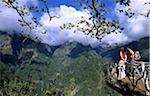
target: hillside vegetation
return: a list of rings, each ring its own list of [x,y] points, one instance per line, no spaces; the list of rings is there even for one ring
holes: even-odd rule
[[[117,96],[120,96],[117,92],[108,87],[105,81],[106,75],[106,69],[108,64],[108,60],[105,60],[95,52],[92,48],[88,46],[83,51],[84,46],[80,44],[73,42],[67,43],[61,46],[53,47],[41,43],[35,42],[29,38],[24,42],[24,37],[17,35],[11,36],[5,33],[0,35],[0,48],[1,46],[0,54],[1,58],[0,59],[0,94],[6,96],[34,96],[32,95],[41,96],[106,96],[110,94]]]
[[[113,49],[105,50],[100,49],[96,48],[94,49],[89,46],[84,46],[76,42],[68,42],[60,46],[51,46],[28,39],[25,40],[25,37],[14,34],[13,36],[5,33],[0,33],[0,91],[0,95],[5,96],[122,96],[122,95],[109,87],[106,82],[107,73],[107,69],[111,58],[113,60],[117,58],[118,50],[119,47]],[[149,49],[147,42],[148,42],[148,38],[144,38],[146,39],[141,39],[140,43],[133,43],[124,46],[129,46],[133,48],[138,48],[134,46],[138,46],[141,51],[143,57],[143,60],[147,60],[149,53],[147,52]],[[110,59],[103,58],[105,57]]]

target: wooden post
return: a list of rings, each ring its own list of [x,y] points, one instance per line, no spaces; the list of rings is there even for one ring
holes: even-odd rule
[[[145,65],[145,69],[147,74],[146,75],[145,81],[146,93],[147,96],[150,96],[150,63],[148,62],[146,62]]]

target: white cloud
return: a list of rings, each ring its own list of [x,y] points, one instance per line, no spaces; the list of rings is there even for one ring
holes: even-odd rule
[[[2,31],[7,32],[11,34],[15,32],[19,32],[24,31],[25,33],[23,34],[28,34],[29,32],[29,28],[25,27],[23,27],[19,24],[18,19],[22,19],[21,18],[18,13],[14,9],[6,7],[5,6],[3,2],[0,2],[0,12],[1,10],[0,17],[0,31]],[[33,17],[32,14],[31,12],[29,16],[24,16],[25,21],[29,22],[33,22],[32,17]],[[23,5],[27,5],[30,0],[21,0],[16,0],[20,3],[19,4]],[[32,1],[33,1],[32,4],[37,4],[37,1],[36,0],[31,0]],[[34,29],[33,31],[35,31]]]
[[[132,42],[132,40],[136,40],[146,36],[149,36],[150,32],[150,28],[149,30],[150,26],[150,20],[149,22],[150,19],[146,17],[140,16],[138,16],[134,18],[128,20],[126,28],[125,32],[126,30],[126,32],[123,33],[128,35],[127,36]]]
[[[36,0],[16,0],[20,3],[26,5],[38,5],[38,1]]]
[[[2,12],[0,14],[0,30],[3,31],[11,31],[9,32],[17,30],[21,30],[21,28],[17,21],[18,21],[19,15],[15,14],[16,13],[15,10],[8,8],[6,8],[1,2],[0,5],[0,10],[2,10]]]
[[[59,7],[50,9],[51,14],[56,15],[61,18],[55,18],[51,20],[53,21],[49,21],[49,18],[46,12],[42,17],[41,15],[40,21],[44,26],[44,28],[48,30],[47,34],[43,34],[41,33],[39,27],[38,29],[32,31],[38,31],[31,34],[38,35],[41,39],[42,41],[51,45],[59,45],[64,43],[68,41],[76,41],[81,43],[85,45],[90,45],[94,47],[95,46],[101,44],[106,43],[111,45],[117,43],[123,43],[127,41],[133,41],[146,36],[149,36],[150,32],[150,24],[149,20],[150,18],[147,18],[143,16],[137,15],[132,18],[128,19],[128,18],[121,14],[116,13],[120,21],[120,22],[124,23],[125,30],[121,33],[117,34],[111,34],[102,39],[102,41],[101,43],[96,39],[86,35],[85,34],[81,32],[77,32],[75,33],[71,30],[61,30],[60,27],[62,24],[70,22],[75,24],[79,21],[80,21],[81,16],[82,16],[87,19],[91,16],[90,15],[87,10],[77,10],[73,7],[69,7],[64,5],[62,5]],[[0,14],[0,30],[5,31],[11,32],[12,31],[18,31],[25,30],[18,23],[18,18],[20,18],[16,12],[12,9],[4,7],[0,2],[0,10],[6,10],[1,13]],[[144,6],[141,3],[148,0],[132,0],[131,4],[131,8],[139,12],[145,12],[140,10],[146,10],[148,8]],[[31,0],[18,0],[23,4],[29,4],[29,1]],[[25,19],[32,21],[32,14]],[[125,8],[117,4],[115,9],[120,8]],[[33,2],[33,4],[38,5],[37,0],[32,0]]]
[[[118,13],[116,13],[118,17],[120,22],[123,23],[123,26],[125,29],[122,33],[118,34],[113,34],[106,36],[103,40],[103,42],[108,42],[108,44],[121,43],[123,43],[127,41],[129,42],[137,40],[143,37],[150,36],[150,19],[149,17],[145,17],[141,15],[137,14],[140,13],[141,13],[145,14],[143,13],[149,10],[147,9],[150,8],[150,5],[148,8],[148,5],[144,5],[144,3],[150,1],[148,0],[131,0],[131,4],[130,8],[135,12],[137,12],[137,13],[134,17],[130,18],[129,18],[122,14]],[[115,9],[117,10],[118,9],[126,9],[126,7],[122,6],[118,4],[117,4]]]
[[[117,43],[118,44],[124,43],[129,40],[128,39],[128,38],[125,34],[119,33],[117,34],[113,33],[111,34],[110,34],[106,36],[102,39],[102,43],[112,45]]]
[[[40,28],[35,29],[37,30],[32,30],[37,32],[32,32],[33,36],[38,36],[43,42],[53,46],[59,45],[64,43],[68,41],[76,41],[81,43],[85,45],[87,45],[96,46],[98,43],[99,42],[95,39],[88,36],[81,32],[78,32],[74,33],[73,31],[69,30],[61,30],[60,27],[62,24],[72,22],[70,23],[74,23],[74,24],[80,21],[81,16],[83,16],[85,18],[89,18],[90,16],[87,10],[83,10],[79,11],[72,7],[68,7],[64,5],[60,5],[62,6],[55,8],[51,8],[50,10],[51,14],[59,16],[61,18],[55,18],[51,20],[53,21],[49,21],[49,18],[47,13],[43,14],[43,16],[41,16],[40,22],[43,24],[44,28],[48,30],[47,34],[42,34]],[[16,12],[16,11],[10,8],[5,7],[1,2],[0,5],[1,3],[0,10],[6,10],[1,13],[0,14],[0,29],[1,31],[5,31],[10,33],[17,32],[21,32],[21,30],[24,30],[28,35],[28,31],[26,31],[26,26],[25,28],[21,27],[19,23],[18,24],[18,20],[20,17]],[[31,15],[26,17],[26,20],[32,22],[32,13]],[[26,4],[29,2],[22,0],[24,1],[19,0],[20,3],[22,4]],[[35,1],[37,0],[33,0]]]
[[[45,26],[43,27],[47,28],[48,32],[46,36],[44,36],[42,37],[47,39],[43,39],[43,41],[51,45],[58,45],[63,44],[63,43],[71,40],[79,42],[85,45],[97,46],[95,45],[98,44],[98,40],[95,39],[88,36],[81,32],[77,32],[75,33],[71,30],[61,30],[60,27],[61,26],[66,23],[72,22],[71,23],[75,24],[80,21],[81,16],[82,16],[87,19],[91,16],[89,15],[87,10],[83,10],[79,11],[72,7],[68,7],[64,5],[61,5],[60,8],[58,8],[50,9],[50,10],[52,14],[57,16],[61,18],[55,18],[51,20],[53,21],[49,21],[49,18],[47,14],[46,13],[42,16],[40,22]]]
[[[87,36],[80,32],[76,33],[74,33],[70,31],[63,31],[59,29],[59,25],[60,26],[64,23],[70,22],[75,23],[79,20],[82,15],[87,18],[90,16],[85,10],[79,11],[72,7],[62,6],[59,7],[61,8],[56,8],[51,11],[53,13],[56,15],[60,16],[60,18],[59,19],[55,19],[51,22],[48,21],[48,17],[45,13],[41,19],[41,22],[47,27],[49,31],[49,35],[47,35],[53,39],[47,39],[51,42],[48,42],[52,45],[58,45],[69,40],[73,40],[81,43],[86,45],[91,44],[89,45],[95,46],[101,44],[107,44],[112,45],[117,43],[119,44],[134,41],[146,36],[149,36],[150,32],[150,25],[149,18],[139,15],[135,15],[134,17],[129,19],[125,15],[117,13],[116,14],[118,17],[121,23],[123,23],[125,29],[122,33],[116,34],[114,34],[114,33],[104,37],[101,43],[97,40],[88,36]],[[141,13],[146,12],[144,11],[148,9],[148,6],[143,6],[144,2],[146,2],[149,0],[132,0],[131,5],[131,9],[139,13]],[[115,11],[118,8],[126,8],[120,5],[116,5]]]

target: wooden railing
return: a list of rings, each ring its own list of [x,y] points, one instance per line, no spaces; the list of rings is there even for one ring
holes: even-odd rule
[[[129,79],[132,81],[132,84],[133,88],[136,88],[137,85],[140,80],[142,80],[145,87],[145,89],[146,95],[150,96],[150,62],[147,62],[137,61],[133,64],[134,63],[125,63],[126,67],[125,69],[126,75],[128,78]],[[118,66],[115,65],[114,67],[113,65],[114,69],[117,69]],[[139,79],[133,79],[131,80],[130,77],[135,78],[135,77]]]
[[[138,75],[138,79],[135,81],[136,80],[132,79],[133,81],[133,86],[135,89],[138,83],[140,79],[141,80],[142,80],[146,90],[144,91],[146,91],[146,95],[150,96],[148,95],[150,95],[150,62],[147,62],[137,61],[133,64],[130,63],[126,63],[126,69],[130,69],[125,71],[127,72],[125,73],[130,73],[128,74],[132,76],[133,79],[134,77],[136,76],[137,77]]]

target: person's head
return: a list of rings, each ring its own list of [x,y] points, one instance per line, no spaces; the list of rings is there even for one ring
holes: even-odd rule
[[[124,51],[124,48],[122,47],[121,46],[120,51]]]
[[[135,54],[140,54],[139,51],[135,51]]]
[[[139,51],[135,51],[135,59],[138,59],[136,60],[140,59],[140,52]]]

